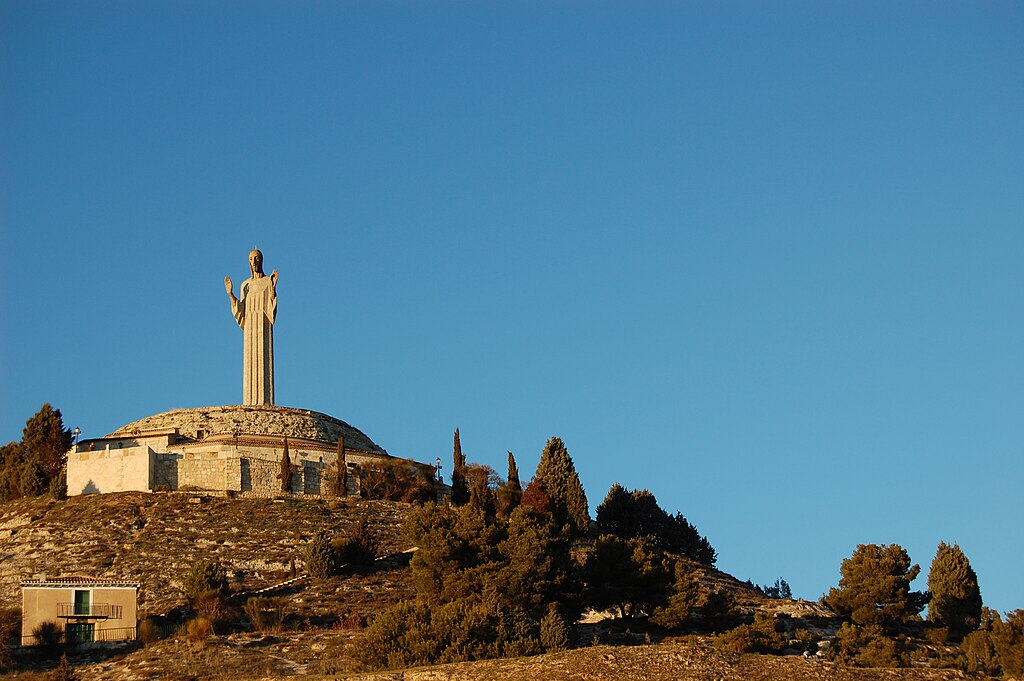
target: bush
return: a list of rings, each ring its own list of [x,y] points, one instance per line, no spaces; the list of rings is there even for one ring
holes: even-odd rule
[[[360,488],[363,498],[414,503],[426,503],[435,500],[436,488],[430,469],[417,465],[412,461],[400,459],[382,459],[362,464],[359,470]]]
[[[360,521],[352,535],[348,537],[337,538],[331,541],[337,567],[346,566],[365,566],[372,565],[376,559],[377,543],[370,532],[368,522],[365,518]]]
[[[319,530],[305,546],[305,557],[306,567],[310,575],[316,579],[325,579],[337,573],[337,563],[330,537],[326,530]]]
[[[651,614],[665,605],[671,593],[672,577],[664,557],[647,538],[623,539],[613,535],[602,535],[597,541],[593,552],[587,559],[583,571],[587,587],[587,602],[597,609],[616,608],[622,618],[631,618],[642,613]]]
[[[671,594],[666,605],[655,609],[650,619],[652,623],[670,630],[679,628],[689,617],[695,608],[700,595],[699,582],[696,571],[680,561],[675,564],[674,570],[675,578]]]
[[[724,631],[733,627],[738,618],[735,605],[735,600],[732,594],[724,588],[720,588],[708,593],[700,610],[710,628],[715,631]]]
[[[564,617],[558,612],[557,608],[551,608],[547,614],[540,620],[540,642],[545,651],[549,652],[566,649],[570,646],[570,630]]]
[[[229,584],[227,576],[219,561],[200,559],[194,562],[184,582],[184,594],[190,602],[196,601],[199,597],[207,594],[212,591],[224,597],[229,591]]]
[[[19,476],[19,490],[22,496],[28,498],[38,497],[45,493],[48,489],[49,481],[42,467],[38,460],[33,458],[25,461],[21,469]]]
[[[244,611],[256,631],[265,632],[275,632],[280,630],[285,619],[285,601],[281,598],[263,598],[257,597],[249,599],[245,606]]]
[[[67,497],[67,485],[66,472],[61,471],[61,473],[52,479],[49,484],[49,495],[55,500],[65,500]]]
[[[724,650],[741,653],[781,654],[787,647],[787,639],[782,635],[778,620],[774,616],[761,612],[757,612],[752,624],[741,625],[727,632],[715,636],[713,642],[715,647]]]
[[[21,644],[20,634],[21,630],[21,608],[1,608],[0,613],[0,671],[9,667],[11,663],[10,649]]]
[[[77,676],[67,659],[66,654],[62,654],[59,665],[54,670],[47,678],[51,681],[77,681]]]
[[[144,617],[139,624],[139,639],[145,644],[153,643],[163,638],[163,630],[154,618],[150,617]]]
[[[368,669],[393,669],[506,656],[532,655],[542,651],[536,626],[520,611],[489,606],[466,599],[438,606],[406,601],[385,610],[372,623],[352,653],[358,662]]]
[[[193,601],[192,606],[197,617],[207,620],[214,626],[224,624],[227,619],[227,608],[221,593],[215,590],[211,590],[201,594]]]
[[[882,626],[875,624],[861,626],[844,622],[833,643],[829,653],[830,658],[841,663],[861,667],[885,668],[890,667],[904,667],[910,665],[910,659],[907,653],[905,638],[888,638]]]
[[[203,617],[197,617],[187,622],[186,627],[186,635],[189,641],[197,643],[205,641],[213,632],[213,627],[211,621]]]
[[[32,632],[33,640],[39,645],[49,648],[56,648],[64,639],[64,631],[58,627],[57,623],[53,621],[44,621],[35,627]]]
[[[1002,674],[1018,678],[1024,677],[1024,610],[1018,610],[1008,613],[1004,622],[995,611],[985,608],[982,613],[981,630],[970,633],[965,638],[961,647],[966,659],[965,667],[967,671],[995,675]]]

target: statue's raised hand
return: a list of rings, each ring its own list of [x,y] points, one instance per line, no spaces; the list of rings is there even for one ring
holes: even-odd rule
[[[276,286],[278,278],[278,272],[275,268],[275,270],[273,270],[270,276],[271,277],[272,285],[275,291],[276,291]]]
[[[225,276],[224,281],[226,291],[228,295],[233,297],[233,287],[232,282],[229,276]]]

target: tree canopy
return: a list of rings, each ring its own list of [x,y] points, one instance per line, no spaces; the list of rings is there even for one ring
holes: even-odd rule
[[[541,485],[550,499],[552,514],[557,522],[568,522],[577,536],[581,536],[587,533],[590,521],[588,501],[571,457],[562,440],[557,437],[551,437],[543,450],[535,475],[534,481]]]
[[[977,628],[981,617],[982,601],[976,574],[958,545],[949,546],[945,542],[940,542],[930,568],[928,579],[928,591],[932,595],[928,607],[928,620],[940,626],[948,628],[950,640],[960,640],[968,633]]]
[[[890,626],[916,619],[927,601],[926,594],[910,591],[910,583],[919,575],[920,567],[911,563],[910,557],[902,547],[896,544],[888,545],[865,544],[858,545],[853,555],[842,562],[839,588],[832,588],[823,601],[825,605],[841,616],[849,618],[854,624]]]

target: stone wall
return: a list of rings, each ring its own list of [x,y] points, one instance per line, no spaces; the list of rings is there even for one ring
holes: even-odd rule
[[[134,447],[81,452],[69,452],[68,457],[67,476],[68,494],[72,496],[76,495],[125,491],[147,491],[151,489],[151,472],[156,455],[150,447],[143,445]]]
[[[241,468],[240,459],[236,456],[224,455],[214,452],[188,452],[177,460],[177,488],[195,487],[201,489],[235,491],[241,491]]]

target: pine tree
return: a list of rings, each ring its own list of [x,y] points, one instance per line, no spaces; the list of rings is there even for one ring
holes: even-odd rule
[[[950,546],[940,541],[930,568],[928,579],[928,589],[931,594],[931,600],[928,607],[928,620],[940,626],[948,628],[950,640],[959,641],[967,634],[977,628],[981,617],[982,601],[976,575],[967,558],[957,544]]]
[[[534,478],[546,491],[551,500],[553,507],[552,511],[556,519],[561,522],[568,522],[572,527],[575,534],[582,536],[588,531],[590,522],[588,502],[571,457],[561,439],[553,436],[545,446]]]
[[[451,503],[456,506],[461,506],[469,502],[470,492],[466,475],[466,459],[462,452],[461,446],[459,429],[457,428],[454,433],[453,460]]]
[[[910,591],[910,583],[919,575],[920,567],[912,564],[907,551],[897,544],[887,545],[858,545],[852,557],[842,561],[839,588],[834,588],[822,599],[825,605],[841,616],[848,617],[855,625],[878,625],[889,627],[914,619],[926,604],[926,595]]]
[[[289,455],[288,440],[286,435],[284,438],[283,452],[280,471],[277,477],[281,480],[281,491],[284,493],[291,493],[291,483],[292,469]]]
[[[22,442],[27,454],[26,458],[36,458],[48,480],[53,478],[64,468],[67,452],[70,448],[72,439],[71,430],[64,427],[60,410],[52,408],[49,403],[45,403],[38,412],[27,421],[24,429]]]

